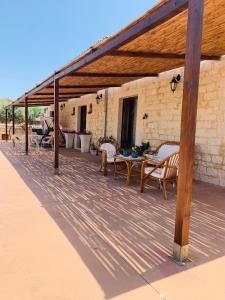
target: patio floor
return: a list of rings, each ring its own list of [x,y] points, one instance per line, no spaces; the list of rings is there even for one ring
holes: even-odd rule
[[[190,299],[194,300],[209,299],[225,299],[224,279],[225,275],[225,189],[220,187],[195,181],[191,222],[190,258],[193,262],[185,266],[178,266],[168,258],[172,254],[175,213],[175,191],[171,189],[168,201],[163,200],[162,194],[156,187],[148,188],[144,194],[139,193],[138,184],[134,181],[130,186],[126,186],[123,178],[114,179],[112,175],[105,177],[99,172],[99,158],[71,150],[61,149],[60,160],[61,176],[54,176],[52,166],[53,156],[51,151],[43,151],[37,155],[34,150],[28,156],[24,156],[22,144],[13,148],[11,142],[0,142],[0,186],[1,190],[0,217],[0,299],[9,300],[47,300],[125,299]]]

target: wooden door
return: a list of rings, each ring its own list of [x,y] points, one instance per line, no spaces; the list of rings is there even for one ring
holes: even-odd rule
[[[84,132],[86,129],[86,122],[87,110],[87,106],[81,106],[80,109],[80,132]]]
[[[121,147],[125,149],[128,149],[135,145],[135,141],[136,121],[136,114],[137,100],[136,96],[131,98],[127,98],[123,100],[122,111],[122,117],[121,136]]]

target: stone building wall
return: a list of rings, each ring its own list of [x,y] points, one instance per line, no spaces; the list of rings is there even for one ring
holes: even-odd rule
[[[138,96],[137,114],[136,123],[136,144],[139,144],[143,141],[150,141],[151,145],[156,146],[165,140],[179,141],[183,82],[179,83],[176,92],[172,93],[169,83],[173,75],[181,74],[183,80],[183,67],[175,70],[163,73],[157,78],[146,78],[129,83],[124,85],[120,88],[112,88],[109,90],[107,128],[107,135],[112,135],[118,139],[118,128],[120,128],[120,118],[119,120],[122,99],[133,96]],[[225,186],[225,59],[219,61],[205,61],[201,63],[201,67],[198,110],[197,123],[196,146],[195,177],[201,180]],[[96,105],[95,95],[90,95],[74,100],[70,100],[61,114],[60,121],[64,128],[77,129],[77,124],[78,106],[92,103],[93,107],[93,113],[87,115],[87,129],[92,132],[94,141],[104,133],[104,105],[103,101]],[[71,116],[73,107],[75,107],[76,112],[75,116]],[[143,115],[148,113],[148,118],[143,121]]]

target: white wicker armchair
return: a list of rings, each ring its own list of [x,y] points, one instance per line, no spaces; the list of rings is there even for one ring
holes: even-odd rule
[[[144,188],[146,183],[149,181],[154,180],[158,181],[161,189],[162,189],[164,197],[167,201],[167,184],[168,182],[177,183],[178,172],[179,164],[179,151],[176,151],[161,160],[160,160],[158,155],[157,157],[157,161],[150,158],[142,163],[141,174],[141,178],[140,191],[144,193]]]
[[[117,148],[115,144],[109,143],[104,143],[100,145],[99,150],[101,153],[101,164],[100,171],[104,173],[102,174],[105,176],[107,176],[108,172],[108,165],[113,165],[114,167],[114,155],[118,154],[117,153]],[[116,163],[121,163],[121,160],[116,160]]]

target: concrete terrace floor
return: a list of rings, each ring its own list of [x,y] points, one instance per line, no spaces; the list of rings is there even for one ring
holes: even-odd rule
[[[161,192],[156,188],[148,188],[144,194],[138,193],[138,184],[134,181],[130,186],[126,186],[123,178],[114,179],[111,175],[104,177],[99,172],[99,158],[69,150],[61,149],[60,160],[61,176],[54,176],[52,167],[53,155],[51,151],[43,151],[37,155],[34,150],[26,157],[21,144],[13,148],[11,142],[0,142],[0,188],[1,192],[0,211],[0,300],[65,300],[138,299],[161,299],[176,300],[185,299],[200,300],[225,299],[225,189],[220,187],[199,182],[194,183],[194,196],[191,223],[190,257],[193,262],[182,267],[171,261],[169,257],[172,252],[175,214],[175,191],[171,190],[168,201],[163,200]]]

